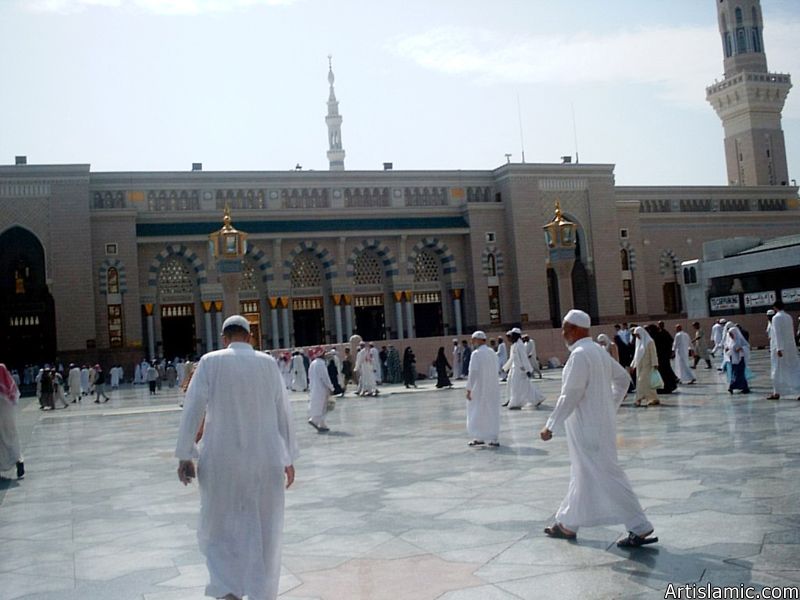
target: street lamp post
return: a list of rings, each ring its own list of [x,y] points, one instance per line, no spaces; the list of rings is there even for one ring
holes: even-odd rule
[[[556,200],[555,207],[555,216],[547,225],[543,226],[548,252],[548,267],[552,268],[556,274],[558,283],[559,311],[561,315],[573,307],[572,279],[571,277],[575,259],[576,231],[576,225],[563,217],[560,207],[560,203]]]
[[[247,251],[247,233],[236,230],[231,223],[230,207],[226,205],[224,210],[223,227],[209,235],[209,241],[216,264],[220,282],[223,289],[223,308],[225,317],[239,313],[239,290],[242,274],[243,259]]]

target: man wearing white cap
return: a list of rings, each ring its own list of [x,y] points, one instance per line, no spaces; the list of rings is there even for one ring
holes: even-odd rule
[[[675,363],[675,369],[681,383],[690,384],[694,384],[696,379],[691,369],[690,362],[690,352],[692,348],[691,341],[688,334],[683,329],[682,325],[676,324],[676,333],[673,340],[672,351]]]
[[[308,391],[308,379],[302,353],[300,349],[295,349],[292,355],[291,364],[291,389],[294,391]]]
[[[508,351],[506,343],[502,336],[499,336],[497,340],[497,349],[496,353],[498,365],[498,372],[502,381],[507,381],[507,374],[504,369],[504,366],[508,359]]]
[[[575,539],[579,528],[624,523],[629,532],[628,537],[618,542],[619,547],[636,547],[655,542],[658,538],[651,537],[653,526],[646,517],[626,475],[618,464],[616,442],[616,412],[627,392],[630,382],[627,372],[592,340],[589,334],[591,322],[589,315],[580,310],[570,310],[563,319],[562,334],[571,352],[563,371],[561,393],[555,408],[540,433],[541,440],[549,441],[555,430],[565,427],[571,466],[568,492],[555,515],[555,523],[544,530],[549,537]]]
[[[281,543],[284,513],[284,485],[287,489],[294,480],[293,463],[298,454],[288,398],[278,366],[271,356],[255,350],[249,343],[250,325],[244,317],[237,315],[224,320],[222,333],[223,349],[205,354],[199,362],[187,390],[175,454],[179,460],[178,477],[187,486],[196,475],[193,459],[198,457],[196,434],[205,414],[205,423],[199,449],[201,511],[198,530],[200,549],[205,556],[210,579],[205,591],[208,596],[233,600],[245,597],[264,600],[277,598],[281,561]]]
[[[309,418],[308,423],[320,433],[324,433],[330,431],[325,422],[329,396],[335,390],[330,378],[326,364],[323,358],[324,350],[320,348],[312,348],[309,352],[312,361],[310,365],[308,374],[309,384]]]
[[[475,331],[471,336],[475,347],[470,358],[466,388],[467,408],[467,432],[474,438],[469,442],[469,446],[480,446],[488,442],[488,447],[499,447],[500,391],[496,368],[496,355],[486,344],[486,334],[482,331]]]
[[[774,302],[774,314],[771,320],[770,339],[771,374],[773,385],[773,392],[766,399],[778,400],[781,396],[793,396],[800,400],[800,359],[795,341],[792,318],[785,312],[782,300],[778,299]]]
[[[527,404],[535,403],[538,407],[545,398],[529,378],[532,373],[533,369],[521,339],[522,333],[520,329],[515,327],[506,333],[511,343],[510,357],[503,369],[509,372],[507,388],[508,400],[503,406],[508,406],[509,410],[519,410]]]
[[[721,318],[712,326],[711,333],[711,340],[713,344],[710,354],[715,357],[718,350],[721,350],[724,339],[723,329],[727,319]]]
[[[463,378],[462,367],[462,350],[460,346],[457,337],[452,340],[453,344],[452,353],[452,362],[453,378],[459,380]]]

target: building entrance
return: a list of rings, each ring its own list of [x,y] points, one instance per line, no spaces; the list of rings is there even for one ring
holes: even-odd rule
[[[174,304],[172,305],[162,305],[161,312],[162,348],[163,356],[168,360],[172,360],[177,357],[184,357],[194,355],[196,338],[194,308],[193,304]]]
[[[371,296],[355,296],[353,300],[356,332],[363,339],[368,341],[373,340],[382,340],[386,339],[385,325],[385,315],[382,295],[375,295]]]
[[[42,365],[47,362],[52,363],[56,357],[55,305],[46,283],[44,250],[38,239],[29,231],[20,227],[12,227],[0,236],[0,361],[6,364],[10,369],[15,368],[21,372],[25,364]]]
[[[324,343],[325,338],[324,325],[324,311],[321,297],[313,298],[298,298],[292,300],[292,306],[293,322],[295,346],[302,347],[316,345]]]
[[[441,301],[441,294],[438,292],[423,292],[414,294],[414,315],[416,334],[417,337],[431,337],[444,335],[443,320],[443,315]]]

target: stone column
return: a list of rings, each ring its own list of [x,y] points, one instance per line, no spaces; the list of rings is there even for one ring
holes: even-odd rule
[[[559,305],[560,311],[559,320],[567,312],[574,307],[574,303],[572,291],[572,284],[571,275],[574,264],[574,260],[564,259],[551,261],[551,266],[554,270],[556,274],[558,283]]]
[[[462,289],[452,289],[453,300],[454,316],[456,332],[457,337],[462,335],[462,322],[461,305],[461,301]]]
[[[291,333],[289,325],[289,320],[288,297],[280,297],[281,309],[281,317],[283,329],[284,347],[288,348],[292,347]]]
[[[216,312],[215,321],[216,319],[216,330],[213,334],[212,338],[213,342],[213,349],[219,349],[221,344],[221,338],[220,338],[224,321],[223,312],[224,305],[222,301],[215,301],[214,304]]]
[[[148,342],[148,360],[156,359],[155,352],[155,334],[154,317],[153,313],[155,304],[149,303],[144,305],[145,306],[147,330]]]
[[[342,311],[341,304],[343,295],[335,294],[333,295],[334,309],[335,325],[336,335],[335,340],[336,344],[344,342],[343,334]]]
[[[277,304],[278,306],[278,297],[270,297],[268,301],[270,308],[272,331],[273,347],[277,349],[281,347],[280,336],[278,313]]]
[[[241,270],[226,272],[220,272],[219,277],[223,290],[224,318],[240,313],[239,290],[241,279]]]
[[[403,327],[403,313],[402,302],[403,292],[394,292],[393,295],[395,302],[395,312],[396,322],[397,340],[403,340],[404,336]]]
[[[415,338],[414,327],[413,295],[411,291],[404,291],[405,300],[406,316],[407,338]]]
[[[206,353],[214,349],[213,338],[214,340],[211,314],[212,302],[207,301],[203,301],[202,305],[204,313],[204,323],[206,347]]]
[[[352,297],[347,295],[343,295],[343,301],[345,305],[345,329],[346,339],[350,339],[353,335],[353,314],[351,300],[352,302]]]

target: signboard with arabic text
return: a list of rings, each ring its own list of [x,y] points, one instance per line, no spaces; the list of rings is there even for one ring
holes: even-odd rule
[[[710,298],[710,307],[712,311],[737,310],[740,308],[739,295],[727,295],[729,296],[714,297]]]
[[[744,304],[746,308],[757,307],[772,306],[776,299],[776,295],[774,291],[765,291],[761,292],[749,293],[744,294]]]

